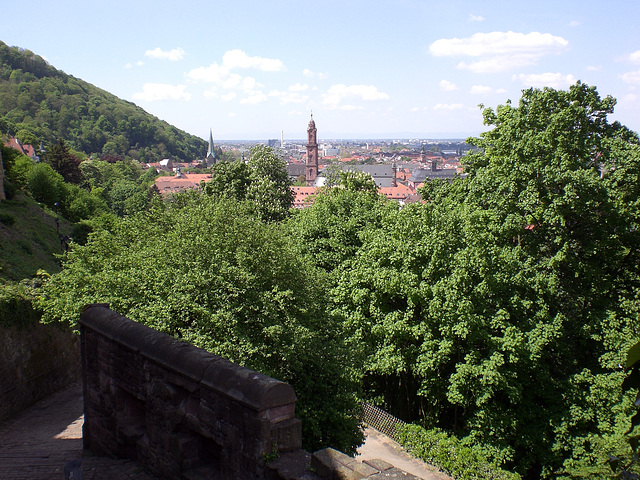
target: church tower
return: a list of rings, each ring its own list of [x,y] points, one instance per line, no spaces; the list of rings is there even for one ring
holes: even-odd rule
[[[212,133],[212,131],[210,128],[210,136],[207,154],[205,160],[207,164],[208,168],[209,167],[216,163],[216,158],[214,145]]]
[[[313,117],[311,113],[311,119],[307,127],[308,142],[306,146],[306,186],[313,186],[318,173],[318,154],[317,131]]]

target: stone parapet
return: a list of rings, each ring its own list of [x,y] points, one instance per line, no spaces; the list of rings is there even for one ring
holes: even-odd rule
[[[206,478],[243,479],[275,478],[264,460],[274,452],[295,452],[301,450],[301,423],[295,416],[296,394],[288,384],[243,367],[119,315],[103,304],[85,306],[80,319],[85,418],[83,436],[85,448],[97,453],[135,459],[159,478]]]

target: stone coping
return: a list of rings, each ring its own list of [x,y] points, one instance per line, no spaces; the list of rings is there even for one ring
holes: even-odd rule
[[[246,405],[256,411],[260,411],[293,403],[297,400],[294,390],[290,385],[263,374],[238,365],[223,358],[127,318],[109,309],[109,304],[89,304],[84,307],[80,316],[80,325],[95,331],[115,342],[168,369],[180,374],[228,396]]]

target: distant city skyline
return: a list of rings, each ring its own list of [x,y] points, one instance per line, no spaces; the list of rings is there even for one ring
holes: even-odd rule
[[[624,0],[610,2],[582,1],[494,2],[409,0],[353,1],[319,0],[315,2],[294,0],[221,2],[198,0],[181,4],[164,0],[155,1],[86,3],[73,0],[50,2],[26,0],[6,18],[0,40],[43,56],[55,67],[136,104],[157,117],[206,140],[211,127],[215,140],[257,140],[284,137],[286,141],[304,139],[311,110],[318,125],[318,138],[350,139],[405,138],[465,138],[485,131],[479,104],[495,108],[509,99],[516,104],[523,88],[546,86],[565,89],[578,80],[597,87],[601,96],[612,95],[619,101],[611,118],[640,132],[640,34],[635,24],[640,16],[640,1]]]

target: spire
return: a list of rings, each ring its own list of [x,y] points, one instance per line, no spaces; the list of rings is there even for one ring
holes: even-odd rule
[[[215,154],[214,143],[212,134],[212,130],[210,127],[210,136],[209,141],[207,154],[207,158],[211,155],[215,160]]]
[[[211,127],[210,129],[210,135],[207,154],[205,159],[208,166],[210,166],[215,163],[216,163],[216,157],[213,139]]]

